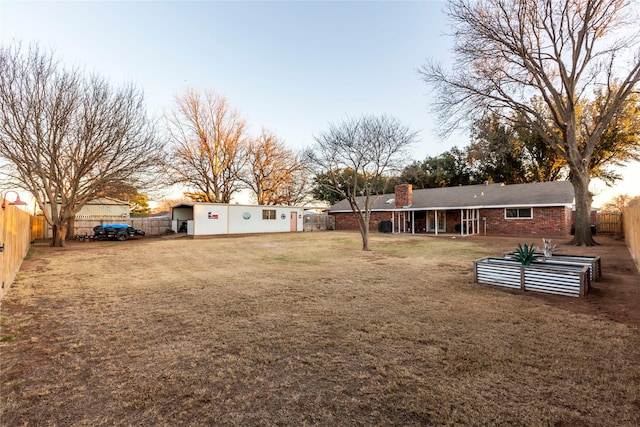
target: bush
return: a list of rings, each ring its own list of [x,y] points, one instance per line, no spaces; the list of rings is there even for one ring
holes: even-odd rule
[[[522,265],[527,266],[533,262],[536,248],[534,244],[530,244],[525,243],[524,246],[518,243],[518,247],[516,250],[516,259],[520,261]]]

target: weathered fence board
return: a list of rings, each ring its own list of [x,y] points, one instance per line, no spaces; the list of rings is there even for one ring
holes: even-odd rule
[[[93,236],[93,227],[107,223],[121,223],[128,224],[144,231],[146,235],[153,236],[165,234],[171,227],[171,222],[169,218],[165,217],[158,218],[156,217],[136,217],[126,218],[102,217],[104,218],[81,219],[75,218],[71,223],[72,228],[68,232],[69,239],[78,236],[86,235]],[[44,216],[34,217],[31,227],[32,231],[32,235],[34,239],[43,239],[52,237],[50,228],[46,223]]]
[[[612,234],[617,235],[622,232],[622,212],[598,212],[597,217],[597,234]]]
[[[31,215],[15,206],[7,205],[4,209],[0,209],[0,248],[3,248],[0,252],[0,299],[4,296],[13,282],[25,256],[29,250],[31,238]]]
[[[303,218],[304,223],[303,231],[326,230],[335,230],[335,217],[330,215],[324,214],[305,214]]]
[[[46,220],[44,216],[31,216],[31,237],[33,240],[38,239],[43,239],[47,238],[47,225]]]
[[[636,205],[634,206],[625,208],[623,214],[624,237],[630,252],[635,263],[640,272],[640,205]]]

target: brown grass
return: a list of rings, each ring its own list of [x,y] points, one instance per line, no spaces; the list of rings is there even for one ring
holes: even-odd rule
[[[505,249],[484,239],[453,239],[373,234],[370,253],[359,251],[359,235],[335,231],[197,240],[149,239],[140,241],[76,243],[65,251],[38,247],[2,303],[0,418],[1,425],[439,425],[561,425],[630,426],[640,424],[640,343],[638,327],[557,307],[548,299],[473,284],[471,260]]]

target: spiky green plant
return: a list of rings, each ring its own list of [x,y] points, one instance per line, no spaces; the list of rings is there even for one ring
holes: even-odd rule
[[[519,242],[516,252],[516,259],[520,261],[522,265],[527,266],[531,264],[534,260],[536,246],[533,243],[529,245],[530,244],[525,243],[523,247]]]

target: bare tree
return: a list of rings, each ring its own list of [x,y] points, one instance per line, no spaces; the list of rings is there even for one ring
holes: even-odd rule
[[[631,0],[450,0],[446,14],[450,17],[455,38],[454,54],[455,64],[450,72],[435,63],[427,63],[420,70],[423,79],[435,88],[434,110],[438,112],[446,132],[463,120],[476,118],[488,111],[510,118],[519,117],[523,122],[515,126],[528,125],[567,162],[576,200],[576,230],[573,243],[577,245],[594,245],[589,222],[592,198],[589,188],[589,167],[594,150],[603,133],[632,92],[640,77],[640,53],[638,49],[638,33],[624,32],[627,28],[637,31],[637,19]],[[578,106],[598,91],[604,94],[598,113],[589,119],[581,119]]]
[[[362,250],[369,250],[369,225],[372,205],[378,194],[379,184],[387,179],[386,174],[399,171],[406,158],[406,149],[415,141],[417,134],[394,118],[386,116],[365,116],[355,119],[348,119],[337,125],[331,124],[328,130],[316,137],[316,145],[308,154],[310,161],[318,169],[317,173],[326,173],[327,178],[322,184],[348,201],[359,226],[362,239]],[[350,174],[340,173],[345,169],[352,170]]]
[[[258,204],[263,205],[292,205],[300,200],[300,189],[304,188],[299,180],[304,180],[304,166],[297,158],[294,152],[281,143],[275,134],[263,128],[259,137],[249,143],[247,154],[247,169],[244,181],[254,194]]]
[[[240,116],[238,112],[230,107],[226,98],[210,90],[202,95],[193,89],[188,89],[184,94],[175,97],[175,109],[167,115],[167,126],[172,144],[172,149],[167,163],[173,184],[185,184],[195,194],[203,195],[206,202],[229,203],[233,194],[240,189],[240,173],[245,163],[247,138],[245,134],[246,122]]]
[[[631,196],[625,193],[616,196],[601,206],[601,212],[623,212],[625,208],[633,206],[640,204],[640,196]]]
[[[95,75],[86,77],[76,69],[66,69],[55,60],[53,53],[43,52],[36,45],[24,52],[20,46],[0,47],[0,156],[7,162],[2,172],[10,183],[30,192],[38,203],[53,231],[52,246],[63,246],[68,230],[68,223],[87,202],[108,191],[110,186],[126,183],[136,188],[143,188],[154,180],[153,168],[161,161],[163,146],[155,137],[154,129],[147,117],[142,93],[131,84],[115,89],[105,80]]]
[[[311,180],[309,171],[300,158],[300,155],[296,155],[294,161],[299,165],[303,165],[301,169],[296,167],[291,173],[291,178],[280,187],[275,198],[274,204],[290,206],[302,206],[311,201],[312,201],[311,190]]]

